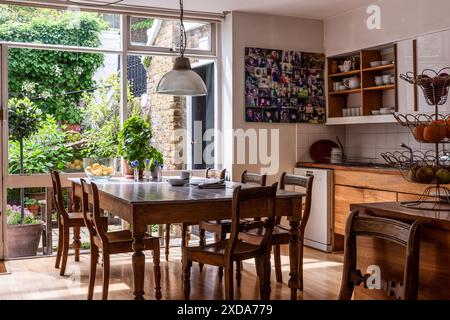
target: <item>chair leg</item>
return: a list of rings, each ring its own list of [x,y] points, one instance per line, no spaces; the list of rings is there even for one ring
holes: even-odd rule
[[[170,224],[166,224],[165,227],[165,256],[167,262],[169,258],[170,238]]]
[[[233,262],[229,263],[226,263],[225,272],[225,299],[228,300],[234,300],[234,295],[233,280],[234,282],[233,275]]]
[[[298,265],[299,283],[299,290],[303,291],[303,256],[304,252],[303,243],[303,239],[300,239],[299,242],[299,257],[298,261],[299,265]]]
[[[236,260],[236,279],[237,287],[239,288],[241,284],[241,271],[242,261],[240,260]]]
[[[88,300],[92,300],[94,292],[96,275],[97,265],[99,256],[97,247],[93,245],[91,245],[90,262],[90,274],[89,278],[88,295]]]
[[[73,245],[75,261],[78,262],[80,261],[80,251],[81,245],[80,238],[81,240],[80,233],[80,227],[74,227],[73,230]]]
[[[205,233],[205,229],[200,229],[199,232],[199,245],[201,246],[205,246],[206,244]],[[201,273],[203,270],[204,263],[203,265],[203,263],[199,263],[199,268]]]
[[[185,300],[189,300],[190,294],[190,275],[192,263],[192,261],[183,261],[183,265],[184,283],[184,294]]]
[[[70,238],[69,231],[69,227],[64,226],[63,229],[62,235],[63,237],[62,256],[60,274],[62,276],[64,276],[67,263],[69,247],[69,236]]]
[[[109,286],[110,268],[110,259],[109,252],[105,252],[104,248],[103,251],[103,276],[103,280],[102,299],[107,301],[108,297]]]
[[[261,300],[269,300],[270,298],[270,290],[271,292],[270,283],[270,275],[271,271],[270,262],[270,253],[268,256],[264,255],[257,258],[256,259],[256,264],[259,271],[258,273],[259,282],[260,296]]]
[[[59,232],[58,233],[58,244],[57,251],[56,255],[55,268],[59,268],[61,260],[62,250],[63,252],[63,229],[60,225],[58,228]]]
[[[281,249],[279,244],[277,244],[273,247],[275,247],[274,254],[275,272],[276,276],[276,280],[278,283],[282,283],[282,279],[281,260]]]
[[[160,301],[162,296],[161,291],[161,282],[160,261],[160,254],[159,241],[158,239],[155,243],[153,247],[153,256],[154,272],[155,292],[155,298]]]
[[[225,233],[224,228],[221,228],[220,234],[215,233],[217,234],[215,235],[216,239],[216,242],[227,239],[226,238],[226,231]],[[223,276],[223,268],[221,267],[220,266],[218,272],[219,282],[222,282]]]

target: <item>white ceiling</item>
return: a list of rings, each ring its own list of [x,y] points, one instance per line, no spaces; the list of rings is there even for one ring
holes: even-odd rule
[[[239,11],[260,13],[276,15],[322,19],[373,3],[376,0],[184,0],[184,8],[188,11],[194,11],[214,13],[221,13],[225,11]],[[122,4],[162,8],[175,9],[179,9],[179,0],[124,0]]]

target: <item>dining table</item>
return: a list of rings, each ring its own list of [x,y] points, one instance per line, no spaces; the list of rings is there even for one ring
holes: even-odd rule
[[[144,300],[144,278],[145,270],[144,239],[149,225],[182,223],[195,224],[201,221],[231,219],[233,190],[238,186],[244,188],[253,187],[249,185],[233,182],[226,182],[224,188],[210,189],[201,189],[198,185],[188,184],[181,186],[171,186],[164,178],[162,182],[150,181],[137,181],[120,178],[113,178],[107,181],[85,179],[96,184],[99,192],[99,204],[100,208],[112,215],[121,218],[130,224],[133,240],[133,251],[132,260],[134,295],[134,300]],[[290,269],[288,285],[291,290],[291,300],[297,299],[297,291],[300,287],[299,270],[299,240],[299,233],[298,229],[302,213],[302,204],[303,192],[283,190],[277,190],[275,206],[276,216],[287,217],[290,237],[289,247]],[[71,189],[72,211],[81,211],[81,200],[82,194],[80,178],[69,178]],[[159,257],[154,258],[154,272],[158,275],[155,281],[155,299],[161,299],[161,295]],[[250,206],[243,206],[241,210],[241,218],[262,218],[261,213]]]

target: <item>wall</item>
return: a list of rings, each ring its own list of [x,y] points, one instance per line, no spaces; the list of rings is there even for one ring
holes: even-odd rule
[[[422,34],[436,31],[448,28],[450,25],[450,15],[447,14],[450,10],[450,1],[446,0],[434,0],[430,1],[418,0],[381,0],[373,2],[381,8],[381,30],[369,30],[366,25],[366,20],[369,15],[366,12],[367,6],[362,7],[337,16],[326,19],[324,26],[325,33],[324,37],[325,49],[327,55],[333,55],[387,43],[413,37]]]
[[[303,159],[301,155],[297,156],[297,152],[300,147],[305,149],[305,143],[310,141],[310,133],[328,134],[333,137],[342,129],[308,124],[282,124],[246,123],[244,117],[244,85],[245,81],[244,66],[244,47],[256,47],[293,50],[311,52],[323,52],[323,22],[319,20],[292,18],[237,12],[233,12],[226,19],[232,19],[232,30],[225,30],[226,21],[224,25],[224,33],[232,32],[233,36],[232,43],[232,82],[225,81],[232,84],[233,118],[233,129],[241,129],[246,130],[252,128],[259,129],[279,129],[279,144],[280,164],[278,173],[269,177],[268,182],[278,181],[279,177],[283,171],[292,172],[297,160]],[[235,144],[234,151],[233,180],[239,180],[241,172],[246,169],[257,172],[264,171],[264,166],[259,162],[255,164],[236,164],[236,154],[244,150],[237,150]],[[248,147],[245,154],[248,158]],[[225,59],[228,54],[224,53]],[[270,142],[268,149],[270,151]]]
[[[373,2],[381,7],[381,29],[371,31],[366,26],[367,15],[365,6],[337,16],[326,19],[324,23],[325,34],[324,39],[325,53],[329,56],[388,43],[400,41],[398,48],[398,58],[399,74],[412,69],[412,42],[408,39],[415,38],[419,35],[428,34],[450,28],[450,17],[448,13],[450,9],[450,2],[446,0],[425,1],[421,0],[381,0]],[[377,162],[385,163],[379,153],[403,150],[400,146],[403,141],[411,147],[423,151],[430,147],[430,145],[417,143],[408,129],[394,123],[390,124],[348,125],[345,129],[345,147],[349,156],[359,157],[378,158]],[[418,50],[419,69],[447,65],[448,59],[448,40],[443,36],[437,38],[433,35],[428,35],[423,38],[419,37]],[[399,99],[399,107],[404,110],[412,110],[412,86],[404,82],[400,82],[398,91]],[[430,39],[431,43],[435,45],[431,55],[423,47],[424,39]],[[424,106],[421,92],[419,92],[420,102],[420,108],[422,112],[431,111],[428,106]],[[439,49],[442,53],[433,57],[434,52]],[[428,56],[432,56],[434,60],[430,61]]]

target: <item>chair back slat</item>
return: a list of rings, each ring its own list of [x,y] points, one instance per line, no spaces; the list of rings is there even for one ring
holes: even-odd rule
[[[286,186],[300,187],[304,189],[305,192],[304,203],[301,222],[300,221],[299,231],[303,234],[310,216],[311,210],[312,196],[312,192],[314,177],[313,175],[309,175],[305,176],[289,174],[288,175],[285,171],[280,178],[280,189],[285,191]],[[277,218],[277,224],[279,224],[282,218]]]
[[[358,252],[357,251],[357,237],[368,237],[381,239],[398,244],[406,249],[403,277],[400,281],[381,279],[382,289],[390,296],[394,295],[397,299],[416,300],[418,293],[419,269],[420,245],[420,238],[422,227],[421,222],[416,220],[413,224],[409,224],[396,220],[365,215],[360,216],[358,211],[352,211],[346,221],[344,262],[342,282],[339,295],[339,299],[351,299],[355,285],[366,284],[369,274],[362,275],[361,271],[357,269]]]
[[[82,193],[82,207],[83,215],[85,223],[89,230],[91,236],[99,238],[103,243],[109,243],[106,235],[107,231],[103,222],[102,221],[101,213],[99,205],[99,197],[98,188],[96,184],[92,182],[88,183],[85,179],[81,179]]]
[[[58,219],[62,219],[68,221],[69,217],[64,205],[62,194],[62,190],[61,185],[60,176],[58,172],[54,170],[51,170],[51,177],[53,189],[53,199],[58,215]]]
[[[225,256],[228,257],[233,253],[235,246],[239,238],[239,234],[243,227],[240,223],[241,219],[241,211],[242,207],[252,208],[258,215],[267,217],[264,223],[264,236],[259,245],[260,250],[270,250],[270,242],[273,231],[275,220],[275,202],[278,183],[276,183],[271,186],[262,187],[246,188],[244,189],[240,186],[235,189],[233,193],[232,208],[232,224],[230,237],[227,246]]]
[[[256,185],[262,186],[266,186],[266,182],[267,176],[266,174],[262,174],[250,173],[246,170],[242,173],[241,178],[241,183],[258,184]]]
[[[219,169],[207,168],[205,174],[205,178],[209,178],[218,179],[220,180],[225,179],[226,171],[226,169],[222,169],[222,170]]]

